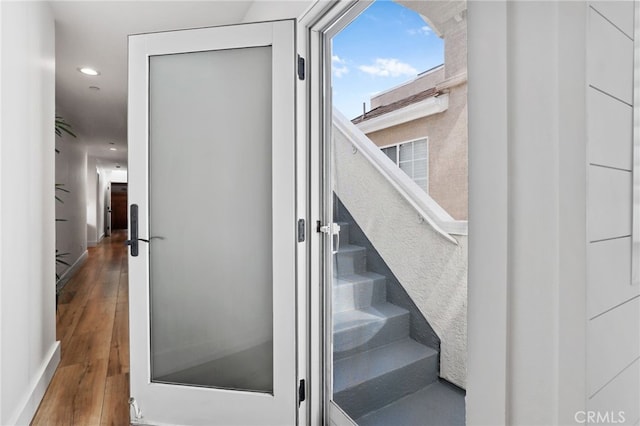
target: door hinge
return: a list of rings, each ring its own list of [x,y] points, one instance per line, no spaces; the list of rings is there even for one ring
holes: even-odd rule
[[[298,78],[301,80],[305,80],[305,59],[298,54],[297,57],[297,68]]]
[[[301,402],[305,401],[306,396],[305,393],[306,386],[305,385],[305,380],[303,379],[301,379],[299,383],[298,395],[298,399],[299,405],[300,407]]]
[[[297,241],[300,242],[304,242],[305,240],[305,220],[303,219],[299,219],[297,223]]]

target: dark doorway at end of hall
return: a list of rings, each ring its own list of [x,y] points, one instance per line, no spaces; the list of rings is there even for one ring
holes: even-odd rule
[[[111,220],[111,225],[113,230],[126,229],[128,228],[128,216],[127,207],[128,203],[127,194],[127,183],[112,183],[111,188],[111,207],[112,211]]]

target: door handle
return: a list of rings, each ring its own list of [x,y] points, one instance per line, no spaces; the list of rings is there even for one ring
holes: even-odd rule
[[[166,238],[159,236],[151,236],[153,237],[149,237],[149,239],[139,238],[138,237],[136,241],[140,241],[148,243],[150,243],[150,240],[157,239],[163,240]],[[129,239],[125,241],[125,243],[127,246],[131,246],[133,244],[133,240],[131,239]]]
[[[340,246],[340,226],[336,223],[330,223],[330,224],[319,227],[320,232],[324,233],[329,235],[331,239],[332,250],[332,254],[338,253]],[[336,244],[334,248],[333,244],[333,239],[334,235],[336,238]]]
[[[153,236],[146,239],[142,238],[138,238],[138,241],[142,241],[148,243],[151,241],[149,240],[157,239],[164,240],[165,238],[161,236]]]
[[[130,239],[125,241],[126,245],[130,246],[130,253],[132,257],[137,257],[139,253],[139,248],[138,243],[139,239],[138,234],[138,204],[131,204],[130,209]]]
[[[138,205],[133,203],[130,207],[130,239],[126,240],[125,244],[130,247],[131,256],[134,257],[138,256],[139,250],[138,242],[141,241],[148,243],[154,239],[159,239],[164,240],[165,238],[161,236],[152,236],[147,239],[139,238],[138,233]]]

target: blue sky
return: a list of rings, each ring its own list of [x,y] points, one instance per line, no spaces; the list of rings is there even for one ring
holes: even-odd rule
[[[333,39],[332,64],[333,104],[350,119],[362,114],[362,103],[366,102],[368,111],[370,96],[412,79],[418,74],[444,62],[444,42],[427,25],[417,13],[389,0],[377,0],[363,13]]]

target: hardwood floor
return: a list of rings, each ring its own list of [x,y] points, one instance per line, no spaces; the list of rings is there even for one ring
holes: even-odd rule
[[[57,315],[57,338],[61,343],[61,361],[31,425],[129,425],[129,350],[127,249],[124,243],[127,231],[116,231],[95,248],[89,248],[89,258],[65,286],[60,296]]]

